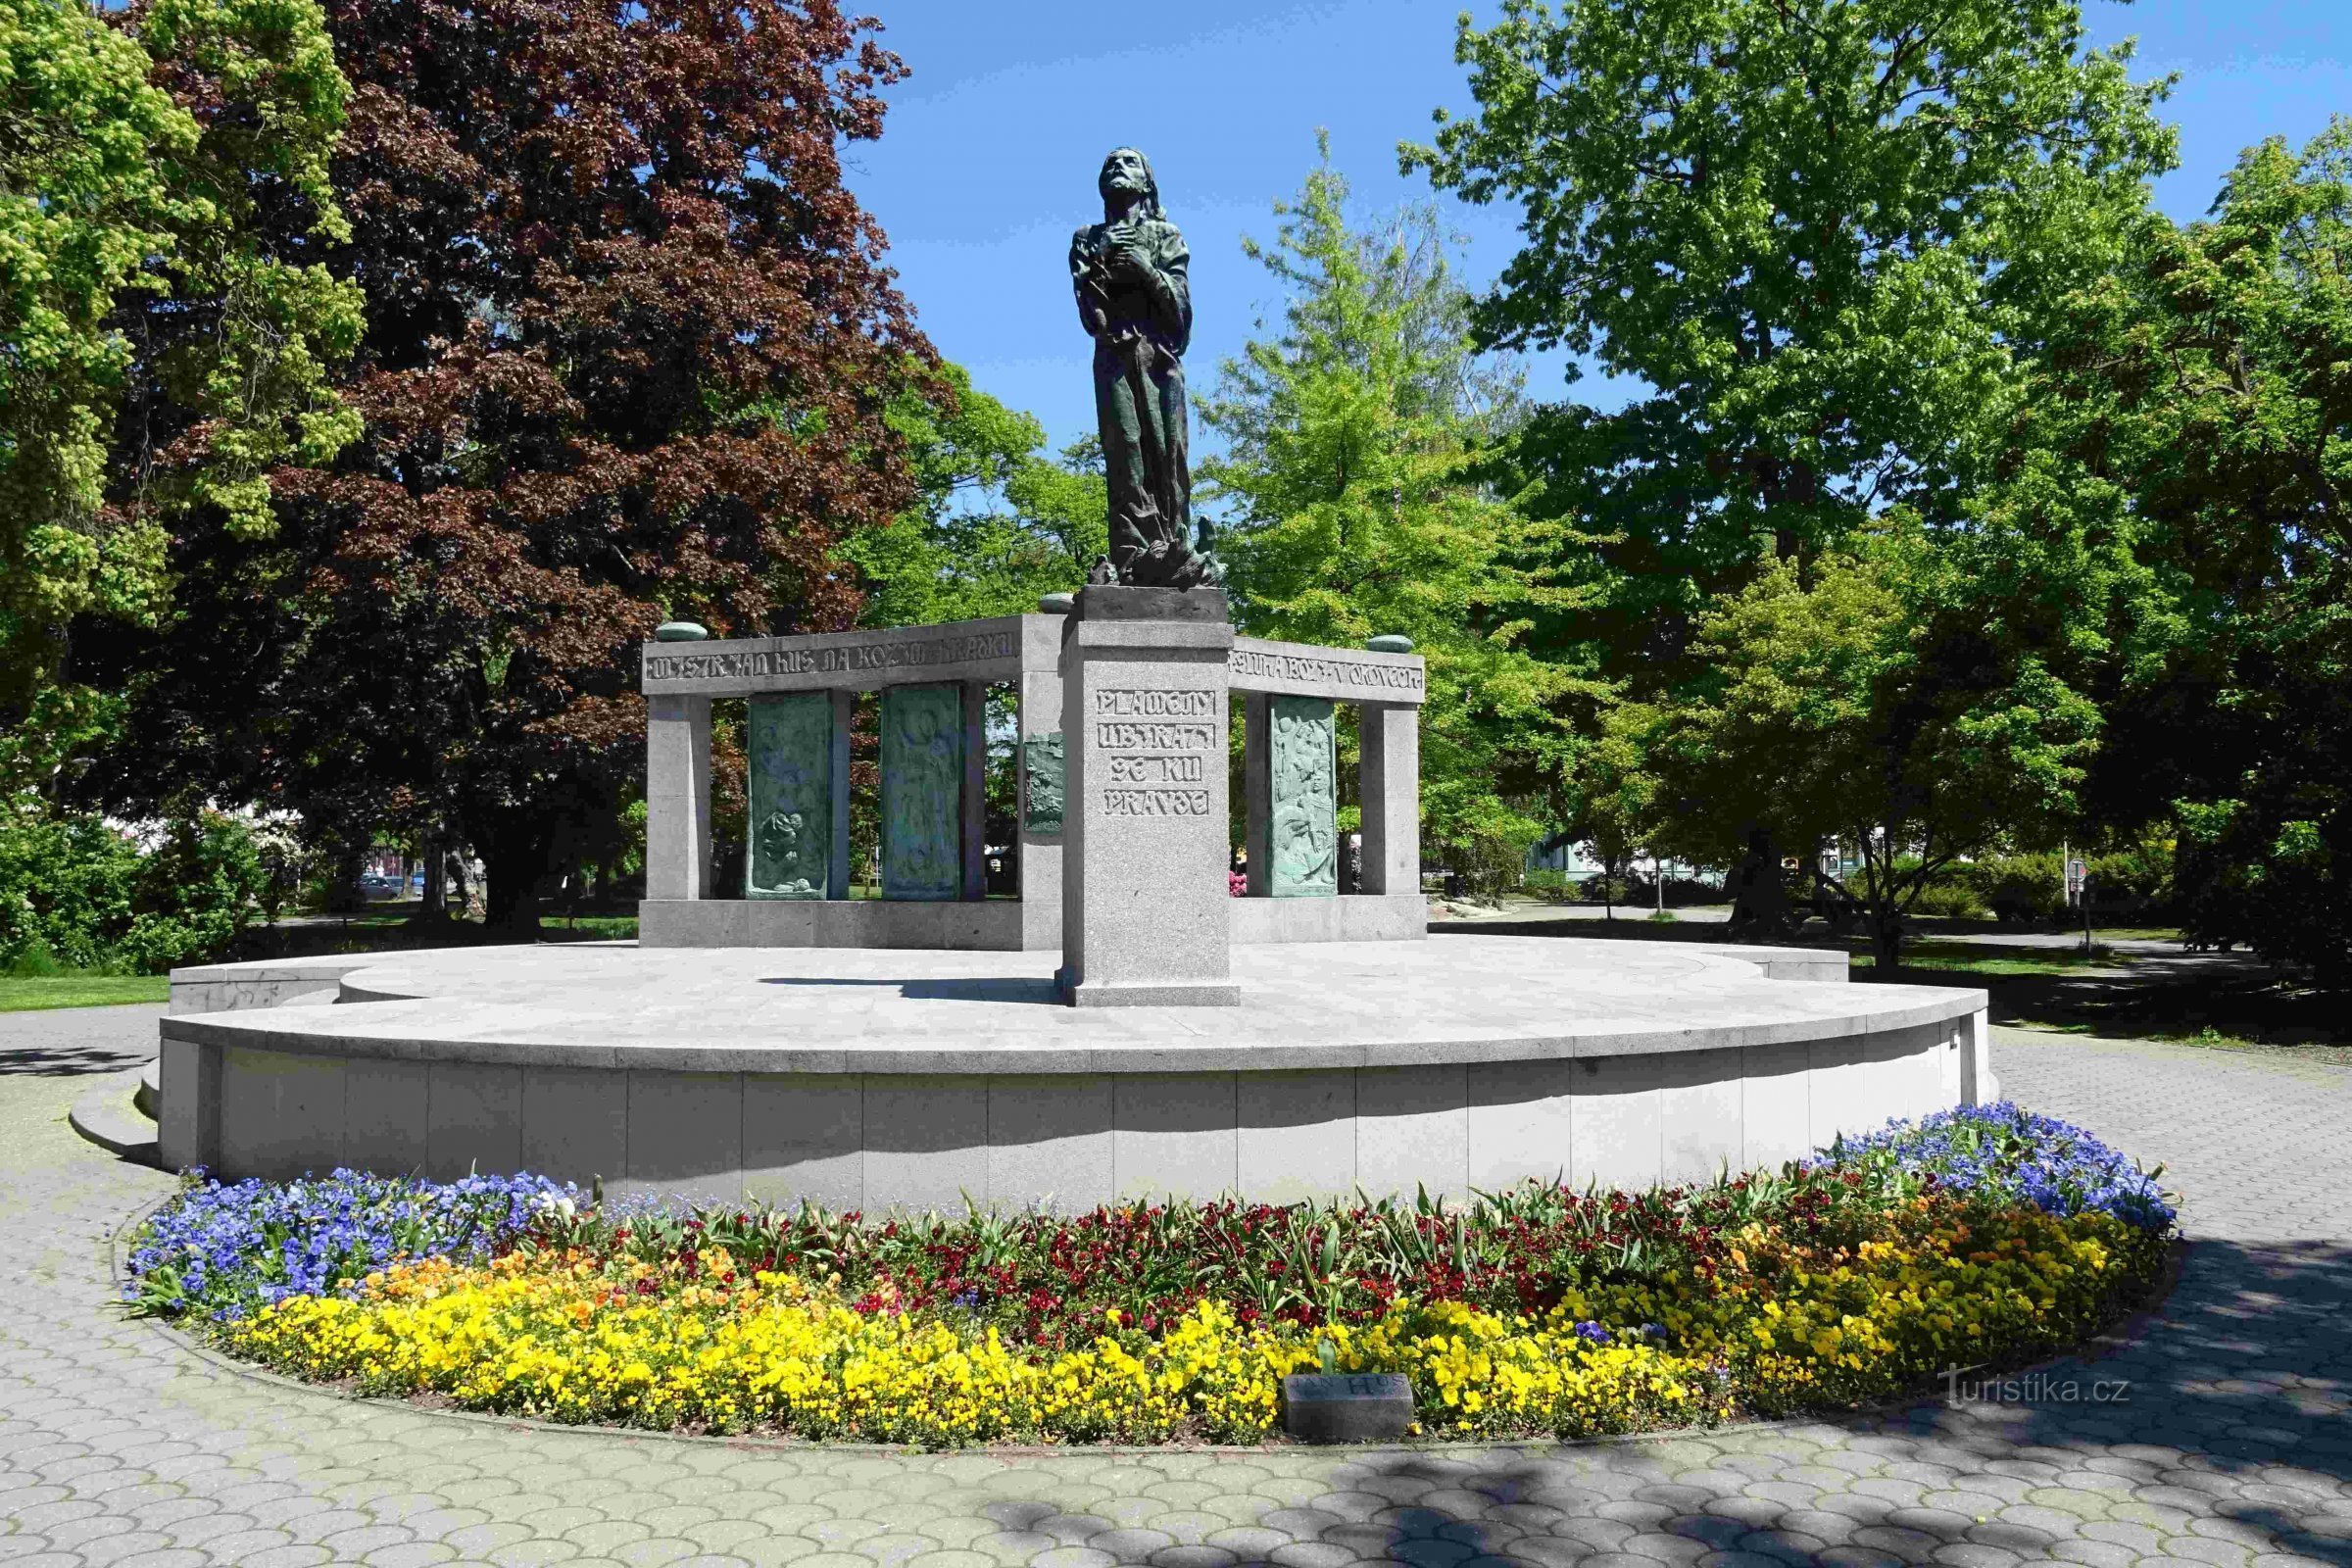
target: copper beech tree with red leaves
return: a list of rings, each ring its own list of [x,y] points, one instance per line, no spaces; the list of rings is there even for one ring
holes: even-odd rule
[[[366,431],[330,467],[273,474],[278,532],[265,541],[192,532],[177,545],[178,617],[157,645],[119,644],[135,700],[130,760],[112,793],[159,803],[190,790],[294,808],[324,838],[350,845],[386,826],[469,841],[485,858],[492,925],[535,929],[534,888],[568,836],[611,834],[643,754],[632,647],[665,617],[703,620],[716,635],[846,628],[859,609],[855,574],[836,564],[836,543],[906,509],[914,493],[885,404],[932,380],[934,360],[882,262],[884,235],[841,183],[842,145],[880,134],[885,88],[904,67],[830,1],[335,0],[326,7],[339,64],[355,89],[332,176],[355,232],[328,261],[366,291],[368,326],[344,393]]]

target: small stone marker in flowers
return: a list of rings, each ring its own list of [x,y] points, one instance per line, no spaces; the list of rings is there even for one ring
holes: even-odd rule
[[[1342,1375],[1297,1374],[1282,1379],[1284,1427],[1292,1437],[1315,1443],[1351,1443],[1389,1441],[1404,1437],[1416,1418],[1410,1381],[1402,1374]]]

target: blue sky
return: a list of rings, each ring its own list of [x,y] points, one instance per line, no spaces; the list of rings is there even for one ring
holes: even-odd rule
[[[887,24],[883,39],[915,73],[894,91],[884,138],[853,149],[852,185],[886,227],[903,283],[932,340],[997,397],[1040,416],[1056,445],[1092,427],[1085,343],[1068,297],[1063,258],[1071,228],[1100,216],[1093,181],[1102,154],[1122,141],[1144,148],[1192,249],[1198,336],[1188,364],[1196,390],[1212,385],[1219,359],[1237,353],[1276,292],[1238,247],[1242,234],[1272,235],[1271,202],[1297,189],[1313,160],[1316,128],[1330,129],[1334,157],[1368,213],[1429,194],[1425,182],[1396,173],[1396,143],[1427,135],[1434,106],[1470,107],[1451,50],[1455,6],[1433,0],[1349,0],[1288,6],[1201,0],[1184,6],[1018,0],[870,0]],[[2158,186],[2158,202],[2177,219],[2201,215],[2239,149],[2275,132],[2300,143],[2324,128],[2330,111],[2352,112],[2352,0],[2085,0],[2086,22],[2097,44],[2138,37],[2140,74],[2181,77],[2167,112],[2181,126],[2181,168]],[[1467,272],[1481,282],[1506,261],[1515,241],[1508,209],[1475,209],[1445,197],[1446,217],[1468,239]],[[1536,364],[1530,385],[1538,398],[1559,395],[1559,365]]]

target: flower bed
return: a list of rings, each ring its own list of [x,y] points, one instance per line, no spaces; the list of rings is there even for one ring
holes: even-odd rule
[[[2031,1356],[2080,1342],[2148,1292],[2175,1218],[2152,1178],[2080,1129],[2000,1105],[1942,1114],[1827,1150],[1814,1161],[1692,1188],[1592,1195],[1529,1184],[1451,1211],[1434,1202],[1122,1205],[1080,1215],[860,1216],[752,1207],[678,1209],[612,1203],[532,1177],[434,1185],[339,1173],[320,1182],[189,1186],[136,1238],[126,1294],[146,1310],[184,1318],[230,1351],[297,1375],[386,1395],[436,1394],[470,1408],[570,1421],[949,1446],[989,1441],[1257,1442],[1276,1425],[1279,1378],[1298,1370],[1404,1372],[1428,1436],[1587,1435],[1856,1404],[1918,1389],[1943,1369]]]

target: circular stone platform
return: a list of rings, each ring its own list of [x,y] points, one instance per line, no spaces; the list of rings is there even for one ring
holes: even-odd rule
[[[306,965],[232,965],[175,975],[175,1015],[163,1020],[163,1138],[166,1162],[274,1177],[344,1165],[436,1175],[529,1169],[612,1189],[809,1200],[845,1208],[1044,1203],[1066,1208],[1159,1193],[1283,1200],[1354,1190],[1461,1195],[1532,1177],[1633,1187],[1777,1162],[1891,1118],[1991,1097],[1982,991],[1770,978],[1770,972],[1821,973],[1822,955],[1560,938],[1445,935],[1427,941],[1234,949],[1241,1008],[1071,1009],[1054,1001],[1052,955],[824,949],[643,950],[612,945],[457,950]]]

